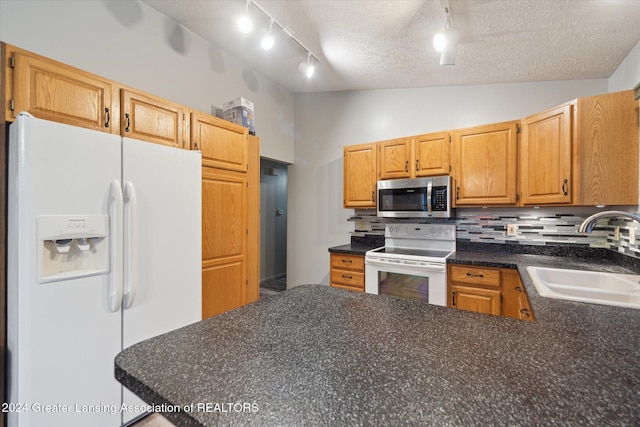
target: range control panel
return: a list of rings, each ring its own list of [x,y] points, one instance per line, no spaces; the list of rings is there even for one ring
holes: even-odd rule
[[[385,238],[411,238],[437,240],[456,240],[456,231],[455,224],[431,224],[409,223],[400,223],[398,224],[387,224],[385,228]]]

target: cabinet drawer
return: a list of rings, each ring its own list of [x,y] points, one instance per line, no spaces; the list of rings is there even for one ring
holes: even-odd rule
[[[356,288],[364,290],[364,273],[349,271],[332,269],[330,277],[331,282],[332,286],[334,284],[346,286],[352,288]]]
[[[364,256],[357,255],[339,254],[331,254],[331,269],[346,269],[364,272]]]
[[[496,287],[500,287],[500,270],[496,269],[452,265],[450,268],[450,281],[454,282],[488,286]]]

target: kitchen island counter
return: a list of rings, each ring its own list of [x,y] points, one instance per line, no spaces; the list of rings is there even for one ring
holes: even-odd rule
[[[116,378],[147,402],[170,407],[166,416],[177,425],[519,425],[639,425],[640,419],[640,310],[555,301],[538,312],[532,299],[538,322],[529,322],[315,285],[304,285],[127,348],[116,357]]]

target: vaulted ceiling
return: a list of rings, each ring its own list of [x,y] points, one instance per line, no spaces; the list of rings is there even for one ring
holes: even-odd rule
[[[257,0],[253,1],[279,23],[292,31],[295,38],[319,59],[315,75],[309,80],[303,79],[297,65],[308,58],[306,52],[275,26],[276,46],[265,52],[259,45],[261,35],[269,29],[270,21],[252,4],[248,9],[255,25],[251,34],[240,34],[235,21],[246,9],[246,0],[141,0],[147,4],[293,92],[314,92],[540,81],[609,78],[640,38],[640,1],[636,0]],[[460,40],[455,65],[441,66],[432,42],[434,34],[443,28],[445,6],[451,9],[454,25],[460,30]]]

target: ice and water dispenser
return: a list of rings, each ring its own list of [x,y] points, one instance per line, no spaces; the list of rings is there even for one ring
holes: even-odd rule
[[[109,273],[109,217],[105,215],[42,215],[37,218],[39,263],[38,282],[43,283]]]

